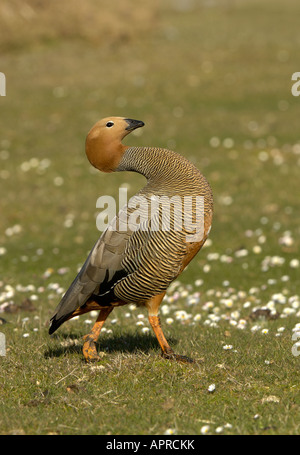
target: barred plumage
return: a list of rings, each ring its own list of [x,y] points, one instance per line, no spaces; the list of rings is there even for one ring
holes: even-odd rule
[[[88,361],[95,357],[94,343],[105,319],[113,306],[129,303],[144,304],[149,312],[149,320],[157,336],[164,354],[170,357],[171,349],[167,344],[156,319],[159,305],[168,286],[178,276],[204,243],[210,230],[213,211],[213,201],[211,189],[206,179],[194,165],[177,153],[164,149],[153,147],[126,147],[121,144],[121,139],[136,127],[143,126],[142,122],[119,118],[111,118],[98,122],[88,135],[86,148],[88,157],[93,165],[103,171],[134,171],[146,176],[147,184],[129,202],[128,207],[122,208],[113,224],[109,226],[96,243],[85,263],[58,306],[51,322],[50,333],[54,332],[64,321],[74,316],[96,308],[102,309],[101,316],[85,344],[84,354]],[[195,221],[199,221],[195,197],[203,198],[202,215],[203,228],[200,235],[196,228],[198,237],[193,241],[188,241],[195,225]],[[138,216],[142,221],[137,229],[130,222],[140,201]],[[115,134],[120,136],[118,145],[111,146],[115,136],[107,130],[112,122],[115,127]],[[119,219],[127,221],[127,230],[120,229]],[[186,221],[186,205],[188,209],[189,222]],[[177,355],[177,360],[183,360]]]
[[[161,231],[155,232],[150,231],[146,232],[138,231],[129,237],[125,252],[125,257],[122,262],[123,267],[131,273],[115,286],[115,294],[124,301],[143,302],[154,295],[167,289],[171,282],[177,277],[180,272],[182,261],[187,252],[186,233],[184,228],[180,231],[165,232]],[[147,185],[137,194],[145,197],[149,202],[151,195],[172,197],[178,195],[182,198],[186,196],[204,196],[204,217],[207,225],[211,223],[213,207],[213,202],[211,189],[207,181],[197,168],[186,159],[174,152],[166,149],[147,147],[132,147],[127,149],[116,171],[132,170],[143,175],[148,179]],[[143,246],[141,261],[136,248]],[[174,220],[174,209],[171,213],[170,226]]]

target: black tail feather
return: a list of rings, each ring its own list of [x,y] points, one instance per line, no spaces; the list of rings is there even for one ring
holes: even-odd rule
[[[58,319],[55,318],[55,316],[51,319],[50,324],[49,331],[49,335],[53,334],[65,321],[69,319],[69,318],[72,313],[65,315]]]

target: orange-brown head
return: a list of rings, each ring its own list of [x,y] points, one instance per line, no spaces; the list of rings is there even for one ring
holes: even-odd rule
[[[86,140],[86,154],[91,164],[102,172],[113,172],[118,166],[125,151],[129,147],[123,145],[122,142],[123,138],[135,129],[145,125],[142,121],[119,117],[107,117],[97,122],[88,133]]]

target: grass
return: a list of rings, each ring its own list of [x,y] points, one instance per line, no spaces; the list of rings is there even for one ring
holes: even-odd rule
[[[291,75],[295,72],[298,52],[297,37],[299,5],[293,0],[284,5],[277,1],[270,4],[266,1],[229,2],[211,7],[192,3],[182,10],[179,2],[167,2],[133,14],[129,36],[123,40],[123,6],[112,13],[110,34],[87,34],[86,13],[95,11],[93,2],[76,19],[80,33],[66,28],[63,14],[58,27],[49,34],[47,23],[55,12],[55,4],[40,16],[43,27],[37,27],[36,22],[10,29],[2,48],[0,71],[6,73],[7,97],[1,97],[0,158],[1,217],[0,222],[0,316],[7,321],[0,329],[6,336],[6,356],[0,357],[0,434],[163,434],[171,429],[177,434],[299,434],[299,357],[292,356],[293,336],[299,322],[299,200],[297,191],[300,160],[298,122],[299,99],[291,95]],[[103,175],[92,171],[83,151],[86,132],[100,118],[111,114],[141,119],[147,124],[144,129],[126,139],[127,144],[160,146],[174,149],[196,163],[210,181],[215,197],[215,216],[209,242],[170,290],[163,305],[161,317],[165,333],[176,352],[190,356],[198,360],[194,366],[176,364],[160,358],[157,342],[148,327],[145,310],[128,306],[115,309],[107,322],[98,347],[104,359],[96,365],[86,365],[81,354],[82,337],[90,328],[95,316],[87,315],[67,323],[50,338],[47,333],[48,319],[98,236],[95,223],[97,197],[106,193],[117,198],[119,185],[128,184],[130,196],[145,183],[143,177],[127,173]],[[154,18],[142,28],[139,14]],[[216,390],[208,392],[213,383]]]

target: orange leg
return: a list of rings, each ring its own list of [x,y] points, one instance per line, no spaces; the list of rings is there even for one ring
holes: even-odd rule
[[[96,343],[98,339],[103,325],[106,319],[113,309],[113,306],[101,309],[98,317],[90,333],[84,336],[83,352],[86,362],[90,362],[100,360],[100,358],[97,352],[95,343]]]
[[[155,334],[160,346],[162,350],[162,356],[167,359],[175,360],[179,362],[188,363],[193,363],[194,361],[188,357],[175,354],[173,350],[168,343],[164,335],[162,330],[158,313],[159,306],[163,298],[165,293],[156,296],[146,303],[146,306],[148,310],[148,318],[151,326]]]

